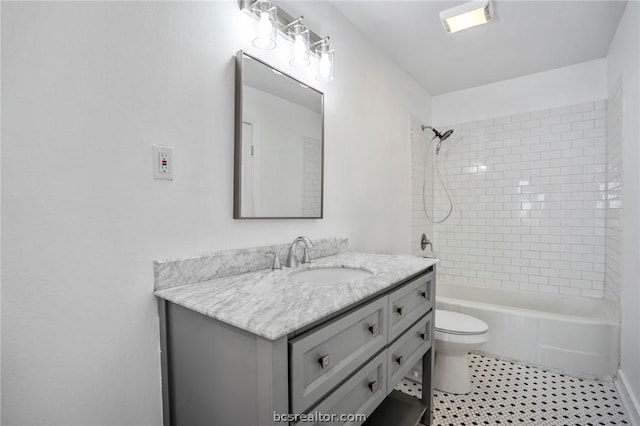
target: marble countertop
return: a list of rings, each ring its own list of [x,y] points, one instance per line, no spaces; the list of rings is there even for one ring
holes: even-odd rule
[[[406,255],[388,255],[353,252],[346,252],[313,260],[311,264],[292,269],[284,267],[277,271],[264,270],[219,278],[207,281],[154,291],[156,296],[247,331],[271,340],[277,339],[384,290],[389,287],[437,263],[438,259],[429,259]],[[323,266],[344,266],[365,269],[373,273],[370,277],[342,283],[322,284],[296,281],[288,276],[293,271],[317,268]]]

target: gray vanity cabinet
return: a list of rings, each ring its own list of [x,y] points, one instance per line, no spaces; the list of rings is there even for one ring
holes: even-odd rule
[[[327,396],[321,403],[314,407],[313,412],[322,413],[328,415],[346,415],[361,414],[370,415],[383,401],[387,397],[388,383],[386,351],[382,351],[354,374],[345,382]],[[357,421],[351,422],[324,420],[313,423],[303,422],[296,423],[296,426],[309,425],[325,426],[330,425],[354,425],[363,423]]]
[[[385,298],[380,298],[352,312],[317,329],[289,341],[289,370],[291,413],[303,413],[314,403],[349,376],[386,345],[387,341],[386,325],[387,305]]]
[[[269,340],[226,324],[186,308],[161,299],[160,305],[164,424],[175,426],[209,425],[214,426],[273,426],[285,424],[316,425],[363,425],[362,419],[329,420],[325,417],[313,422],[299,422],[292,414],[336,416],[343,414],[366,414],[366,425],[415,425],[421,418],[424,424],[430,424],[431,399],[433,390],[430,384],[433,365],[433,307],[435,291],[435,270],[433,266],[419,274],[302,330],[275,340]],[[423,367],[423,399],[409,397],[392,389],[420,359]]]
[[[424,353],[431,347],[431,341],[430,337],[432,324],[432,312],[421,318],[417,323],[412,326],[399,338],[389,346],[387,351],[388,357],[388,378],[387,382],[394,385],[398,383],[421,358]]]
[[[431,273],[422,276],[414,280],[390,294],[388,300],[390,316],[389,323],[389,340],[393,341],[412,324],[420,318],[431,309],[432,305],[431,289],[433,280],[435,280],[435,274]]]

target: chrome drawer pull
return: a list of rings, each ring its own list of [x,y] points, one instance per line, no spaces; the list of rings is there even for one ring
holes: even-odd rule
[[[395,361],[398,365],[402,365],[403,361],[403,356],[398,356]]]
[[[375,393],[378,389],[378,382],[375,380],[368,382],[368,387],[372,393]]]
[[[404,313],[404,306],[401,306],[396,308],[396,312],[400,315],[403,315]]]
[[[322,369],[323,369],[327,368],[330,364],[330,361],[328,353],[327,355],[323,356],[320,358],[319,359],[319,363]]]
[[[378,324],[373,324],[368,327],[368,329],[371,335],[376,335],[378,332]]]

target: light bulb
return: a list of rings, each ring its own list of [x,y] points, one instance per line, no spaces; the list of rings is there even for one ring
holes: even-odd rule
[[[300,60],[304,59],[306,48],[303,37],[301,35],[297,35],[296,34],[295,39],[293,46],[294,54],[295,58]]]
[[[326,52],[322,52],[321,55],[319,62],[319,66],[318,71],[320,75],[323,79],[325,79],[329,77],[331,73],[331,61],[328,54]]]
[[[260,19],[258,25],[258,33],[260,38],[269,38],[271,34],[273,28],[269,16],[268,12],[260,12]]]
[[[288,29],[288,35],[291,39],[290,50],[290,65],[297,67],[305,67],[310,64],[309,57],[309,50],[308,46],[309,40],[309,30],[299,22],[290,25]],[[299,20],[303,18],[299,18]]]

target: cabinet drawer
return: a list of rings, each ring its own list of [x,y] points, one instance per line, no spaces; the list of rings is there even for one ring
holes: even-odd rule
[[[422,318],[395,342],[387,349],[388,363],[387,370],[388,378],[387,383],[389,393],[394,387],[418,361],[431,346],[432,320],[433,314],[432,312]]]
[[[340,420],[340,415],[364,414],[367,418],[383,400],[387,395],[387,367],[386,352],[381,352],[343,384],[330,394],[318,405],[311,410],[309,414],[320,413],[324,416],[332,416],[333,418],[324,418],[312,424],[317,426],[336,425],[346,425],[353,426],[362,424],[364,420],[351,416]],[[298,423],[301,425],[310,423]]]
[[[433,302],[433,282],[435,279],[434,271],[430,273],[419,277],[400,288],[389,295],[389,342],[393,341],[411,325],[432,308]]]
[[[303,413],[309,407],[320,399],[377,352],[384,347],[387,341],[387,297],[382,297],[347,315],[289,341],[290,413]]]

